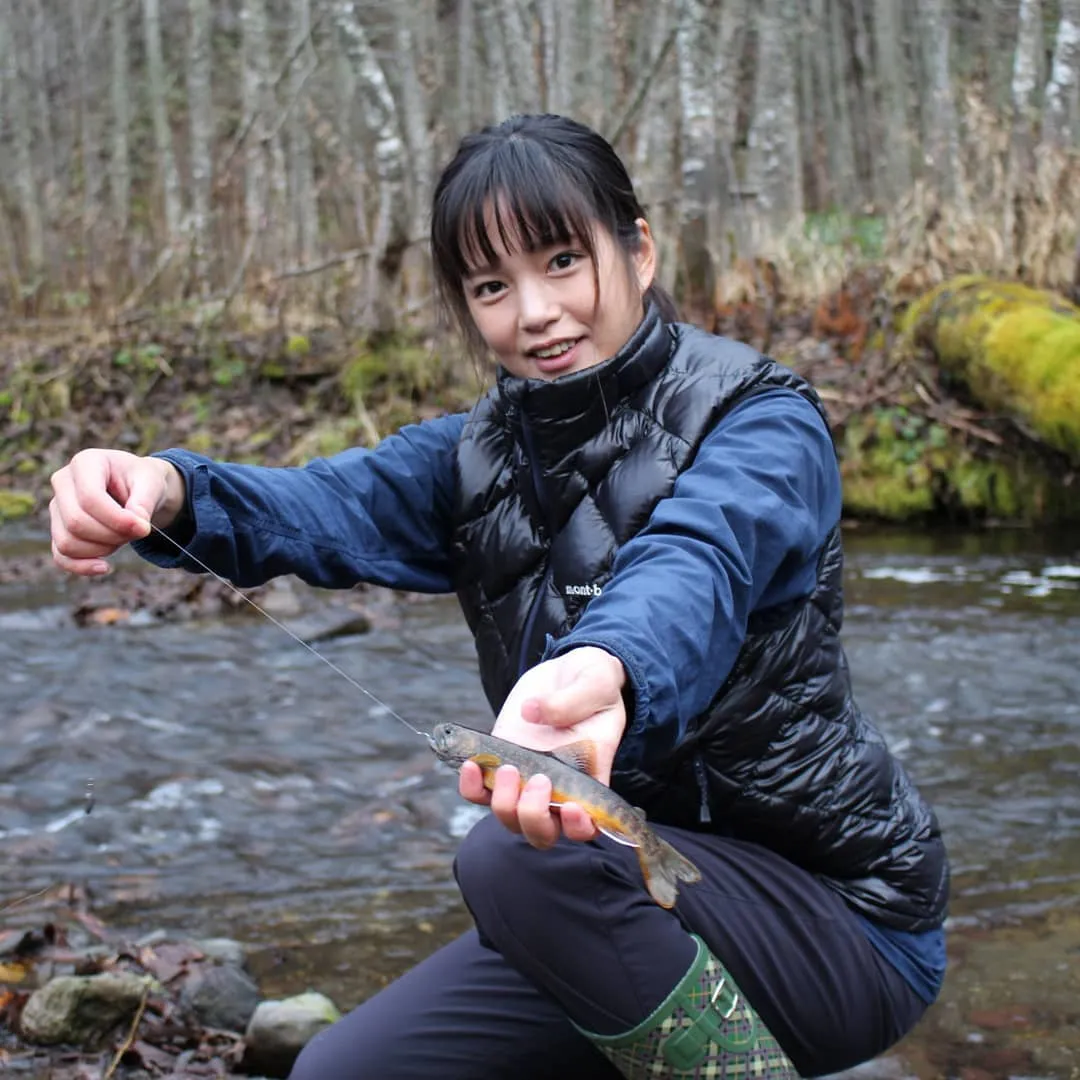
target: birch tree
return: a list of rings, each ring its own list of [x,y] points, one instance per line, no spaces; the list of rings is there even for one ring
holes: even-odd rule
[[[310,0],[291,0],[291,43],[290,56],[304,55],[307,59],[302,63],[297,59],[291,65],[289,71],[289,153],[288,158],[290,211],[288,217],[291,233],[289,246],[294,257],[306,264],[315,254],[318,243],[318,221],[312,148],[305,86],[318,63],[309,44],[312,30]]]
[[[923,115],[927,138],[927,162],[936,178],[939,189],[947,200],[959,195],[959,133],[955,94],[950,71],[951,20],[947,0],[917,0],[917,10],[920,17],[920,46],[926,78],[924,90]]]
[[[28,114],[33,113],[33,125],[38,132],[37,159],[40,163],[42,187],[49,191],[55,191],[58,186],[58,177],[54,133],[54,118],[49,98],[50,40],[55,37],[55,31],[49,26],[44,7],[44,0],[30,0],[30,23],[31,35],[30,48],[27,54],[30,65],[30,86],[29,93],[32,97],[32,108],[28,108]]]
[[[182,227],[182,215],[181,187],[174,154],[172,133],[168,112],[168,85],[162,47],[161,18],[159,0],[142,0],[143,8],[146,57],[146,76],[155,143],[157,171],[162,190],[167,240],[170,246],[179,238]]]
[[[1014,59],[1012,85],[1012,129],[1013,151],[1021,168],[1026,169],[1029,163],[1036,112],[1042,13],[1041,0],[1020,0],[1019,23]]]
[[[189,24],[187,81],[190,127],[192,267],[198,295],[206,295],[209,288],[209,263],[211,244],[211,189],[213,174],[212,162],[214,126],[211,79],[212,75],[212,14],[210,0],[188,0]]]
[[[716,148],[715,98],[712,83],[714,57],[715,25],[712,12],[704,0],[685,0],[677,31],[678,91],[681,117],[679,156],[681,171],[680,235],[683,267],[691,303],[712,295],[713,288],[709,220],[716,212],[715,204]]]
[[[1079,133],[1075,128],[1076,97],[1080,72],[1080,0],[1061,0],[1061,9],[1050,75],[1046,85],[1042,137],[1046,143],[1064,148],[1074,144]]]
[[[821,121],[820,132],[826,146],[828,165],[829,186],[822,196],[834,206],[849,206],[854,198],[855,160],[850,128],[847,122],[846,87],[843,78],[843,67],[838,68],[835,61],[837,28],[834,15],[838,0],[812,0],[811,7],[814,41],[813,50],[816,62],[815,80]]]
[[[7,120],[13,152],[11,166],[25,238],[26,265],[22,275],[25,281],[36,286],[45,266],[45,243],[43,218],[31,152],[32,131],[26,91],[27,81],[19,66],[18,57],[25,54],[16,35],[17,22],[16,13],[12,5],[0,5],[0,109]]]
[[[374,144],[373,158],[377,202],[374,227],[370,230],[371,246],[367,261],[367,287],[365,320],[375,333],[389,333],[396,324],[394,301],[405,249],[408,243],[408,225],[412,217],[407,199],[405,148],[395,102],[386,77],[357,14],[355,0],[339,0],[334,9],[335,21],[356,75],[365,124]]]
[[[130,73],[126,0],[110,0],[110,27],[111,59],[110,70],[111,143],[109,160],[111,198],[115,225],[122,233],[127,229],[130,211],[131,167],[130,147],[131,99],[132,90]]]
[[[790,218],[803,213],[803,197],[795,68],[790,62],[794,31],[798,24],[798,6],[796,0],[764,0],[759,10],[757,80],[749,142],[750,149],[758,157],[760,182],[759,204],[773,227],[782,227]]]
[[[911,150],[911,126],[906,63],[902,43],[900,14],[894,0],[874,0],[872,25],[876,80],[879,93],[881,128],[884,136],[881,149],[887,165],[880,175],[884,188],[882,195],[889,199],[895,199],[908,190],[912,184]]]

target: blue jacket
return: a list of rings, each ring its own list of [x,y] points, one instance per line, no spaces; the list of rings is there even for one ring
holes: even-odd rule
[[[679,478],[672,497],[658,506],[648,526],[621,550],[619,574],[587,610],[563,645],[573,640],[614,641],[638,658],[635,701],[649,703],[633,719],[629,740],[649,729],[665,729],[673,742],[690,718],[700,713],[737,657],[750,613],[807,595],[814,586],[817,554],[841,513],[840,481],[831,437],[814,408],[792,391],[770,391],[735,408],[707,436],[695,461]],[[290,470],[224,463],[178,448],[160,453],[183,473],[194,530],[184,529],[191,553],[242,588],[290,573],[315,586],[345,589],[363,581],[418,593],[449,593],[456,587],[449,553],[456,449],[467,417],[458,414],[403,428],[371,450],[355,449]],[[200,569],[162,541],[151,538],[133,545],[140,555],[159,566]],[[707,568],[713,583],[688,595],[681,585],[690,569],[698,576]],[[703,564],[700,541],[707,537],[713,551]]]

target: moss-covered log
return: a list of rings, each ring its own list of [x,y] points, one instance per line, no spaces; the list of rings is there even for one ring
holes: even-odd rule
[[[1001,282],[974,275],[949,280],[921,298],[906,313],[902,329],[907,342],[932,349],[945,377],[962,382],[970,396],[984,408],[1013,418],[1030,437],[1063,454],[1074,464],[1080,464],[1080,309],[1058,295],[1010,282]]]

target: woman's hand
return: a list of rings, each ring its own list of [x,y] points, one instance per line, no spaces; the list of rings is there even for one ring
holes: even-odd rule
[[[621,661],[603,649],[582,646],[528,670],[511,691],[496,721],[492,734],[531,749],[549,750],[584,739],[592,740],[596,750],[597,779],[609,784],[612,765],[627,722],[622,692],[626,677]],[[512,766],[499,767],[492,792],[485,790],[481,769],[475,763],[466,762],[460,771],[459,790],[464,798],[481,805],[490,805],[495,815],[508,829],[521,834],[536,848],[550,848],[562,834],[575,841],[593,840],[597,831],[590,817],[578,806],[568,802],[556,813],[550,807],[552,785],[546,777],[534,777],[521,789],[518,771]]]
[[[183,477],[173,465],[160,458],[142,457],[123,451],[89,448],[76,454],[68,464],[52,475],[51,482],[54,494],[50,506],[53,559],[60,568],[71,573],[87,576],[98,576],[109,572],[110,566],[103,560],[128,542],[149,535],[151,522],[159,528],[168,528],[183,507],[186,495]]]

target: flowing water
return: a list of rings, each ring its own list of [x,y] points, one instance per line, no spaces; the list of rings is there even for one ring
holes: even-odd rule
[[[454,779],[419,739],[268,622],[251,617],[82,629],[70,617],[73,584],[56,575],[45,582],[0,585],[0,905],[61,883],[78,883],[105,922],[141,932],[157,927],[238,938],[254,946],[253,963],[265,992],[284,993],[317,986],[348,1008],[467,925],[449,871],[456,844],[475,817],[457,797]],[[943,997],[890,1061],[873,1067],[883,1076],[1080,1076],[1080,547],[1075,539],[1025,533],[903,534],[849,531],[846,641],[859,697],[938,810],[954,867],[949,975]],[[472,643],[450,598],[398,603],[395,620],[367,634],[325,642],[319,649],[419,728],[447,719],[483,724],[490,720],[474,669]],[[9,531],[0,535],[0,559],[42,549],[42,539]]]

